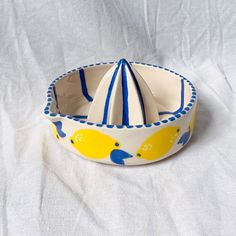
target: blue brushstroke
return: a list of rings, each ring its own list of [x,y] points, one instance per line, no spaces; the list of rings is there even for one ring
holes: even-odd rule
[[[116,164],[122,165],[126,164],[124,162],[124,159],[130,158],[133,156],[128,153],[122,150],[116,149],[112,151],[110,155],[110,158],[112,162]]]
[[[174,112],[165,111],[163,112],[159,112],[159,115],[164,115],[166,114],[175,115],[182,111],[184,107],[184,81],[185,80],[181,79],[181,103],[179,108]]]
[[[173,112],[163,111],[165,112],[159,112],[159,115],[163,115],[168,114],[173,115],[175,113]]]
[[[122,69],[121,67],[122,73],[122,87],[123,103],[123,111],[122,124],[125,125],[129,125],[129,115],[128,98],[128,91],[127,78],[126,74],[125,67],[126,62],[122,59],[121,58],[122,64]]]
[[[114,84],[119,68],[121,64],[121,59],[118,63],[116,68],[112,77],[111,82],[109,86],[106,99],[105,104],[103,118],[102,124],[106,124],[107,122],[108,113],[110,100],[111,95]]]
[[[58,122],[53,122],[54,126],[55,125],[59,136],[62,138],[66,137],[66,135],[62,130],[62,122],[60,121],[56,121]]]
[[[126,64],[127,65],[132,77],[136,87],[138,94],[139,99],[141,106],[142,114],[143,116],[144,124],[146,124],[146,116],[144,103],[143,98],[141,93],[141,89],[140,88],[137,80],[133,72],[133,71],[130,66],[128,62],[124,59],[122,60],[125,60]]]
[[[72,117],[82,119],[87,119],[87,116],[85,115],[75,115]]]
[[[188,141],[190,137],[191,131],[189,127],[189,130],[183,134],[178,142],[178,144],[182,144],[183,147]]]
[[[79,71],[80,76],[80,80],[81,84],[82,92],[85,98],[90,102],[94,101],[93,100],[93,99],[88,93],[86,82],[85,77],[84,71],[85,70],[81,69]]]
[[[184,81],[185,80],[181,79],[181,104],[179,109],[174,112],[174,115],[182,111],[184,107]]]
[[[55,86],[54,85],[53,90],[55,98],[57,111],[60,113],[59,111],[58,100],[58,99]]]

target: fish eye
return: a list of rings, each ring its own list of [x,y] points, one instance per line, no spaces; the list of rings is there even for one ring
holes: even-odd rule
[[[117,142],[116,141],[115,146],[119,147],[117,146],[119,146],[121,145]]]
[[[178,128],[177,131],[178,132],[181,130]]]
[[[74,142],[71,138],[70,141],[73,145],[74,143]]]
[[[136,156],[141,157],[141,154],[139,153],[136,154],[138,155]]]
[[[56,135],[57,139],[59,139],[59,135],[57,133]]]

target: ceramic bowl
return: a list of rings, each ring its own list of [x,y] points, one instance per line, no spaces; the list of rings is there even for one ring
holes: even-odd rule
[[[122,165],[140,165],[155,162],[163,159],[177,152],[187,144],[193,134],[197,101],[196,90],[190,81],[181,75],[169,69],[154,65],[136,62],[129,62],[142,77],[150,88],[158,107],[160,121],[146,124],[128,125],[110,125],[98,123],[87,122],[87,115],[99,84],[104,75],[116,62],[110,62],[106,63],[99,63],[74,69],[62,75],[53,81],[50,85],[47,92],[47,104],[45,108],[44,113],[49,120],[54,135],[60,144],[69,150],[86,159],[109,164]]]

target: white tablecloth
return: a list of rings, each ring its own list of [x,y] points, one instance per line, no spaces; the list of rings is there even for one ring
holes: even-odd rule
[[[178,235],[194,236],[217,235],[232,236],[236,235],[236,105],[235,101],[236,81],[236,2],[232,0],[181,1],[177,0],[122,1],[48,0],[1,0],[0,5],[0,170],[0,235],[21,236],[54,235],[58,236],[71,235],[87,236],[100,235],[125,236]],[[81,159],[61,147],[54,138],[42,113],[45,104],[46,90],[51,80],[64,72],[79,66],[104,61],[117,60],[124,57],[129,60],[157,64],[177,71],[193,81],[198,91],[199,101],[196,132],[188,146],[173,157],[152,165],[120,168],[95,163]]]

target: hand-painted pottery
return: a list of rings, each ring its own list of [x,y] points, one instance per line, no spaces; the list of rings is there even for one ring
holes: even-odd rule
[[[87,159],[108,164],[123,165],[141,165],[161,160],[179,151],[189,140],[193,134],[197,100],[195,88],[190,81],[173,71],[159,66],[136,62],[128,62],[123,58],[119,62],[99,63],[75,69],[54,80],[49,86],[47,103],[44,113],[51,122],[52,130],[59,143],[71,151]]]

